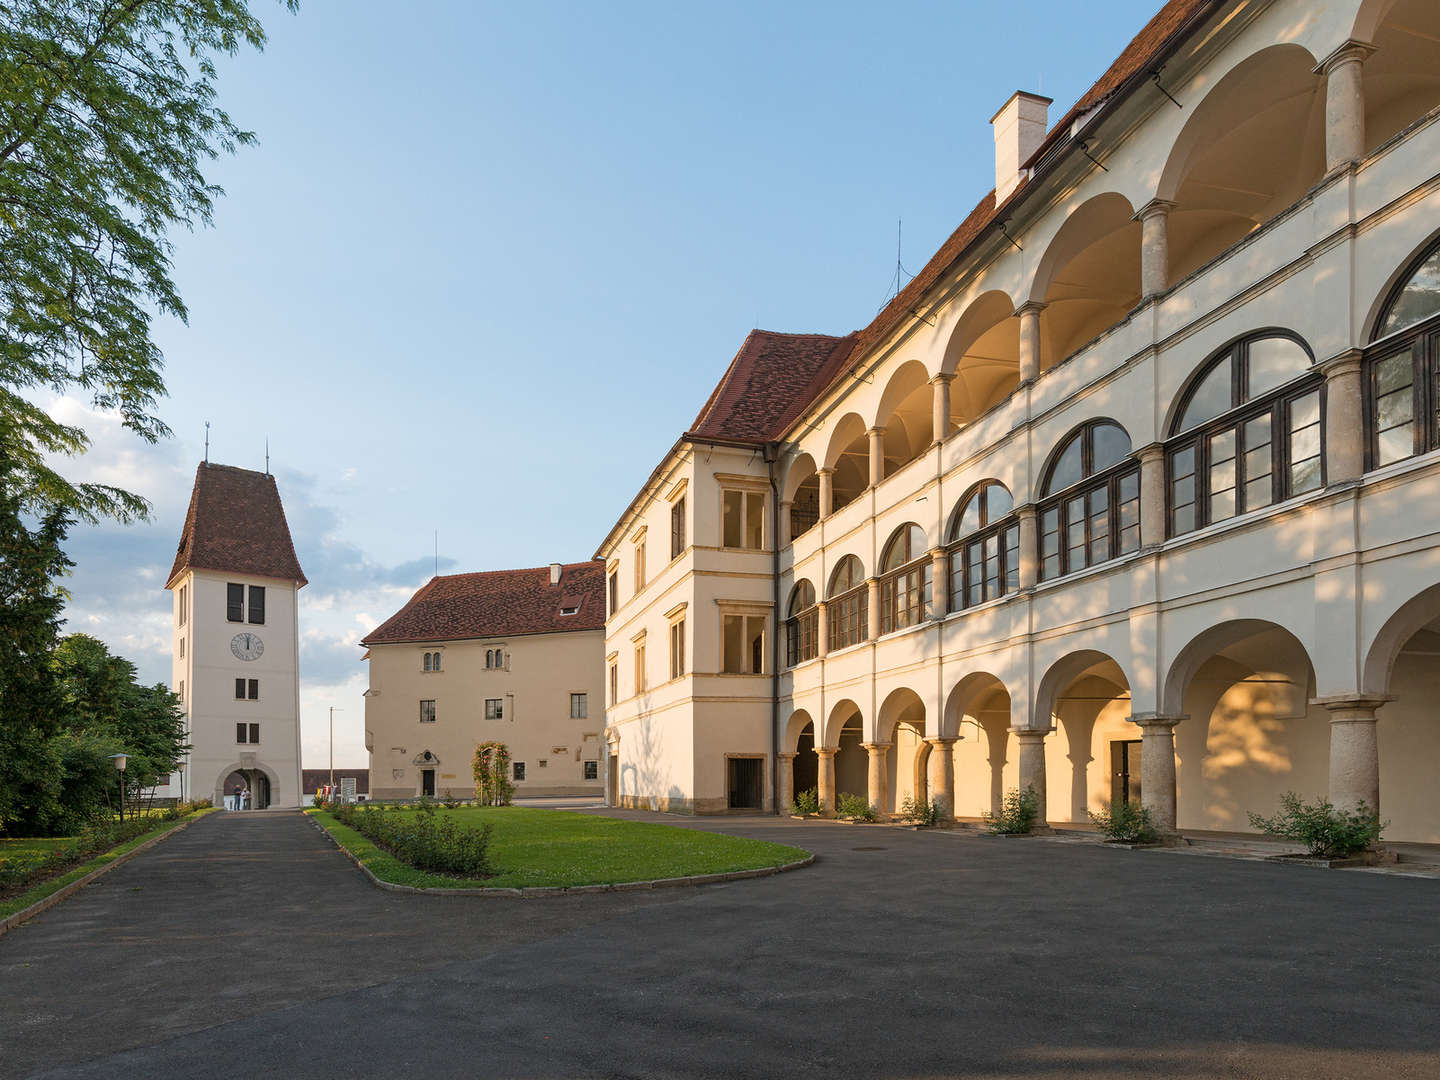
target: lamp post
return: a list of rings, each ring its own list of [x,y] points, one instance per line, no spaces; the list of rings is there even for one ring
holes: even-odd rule
[[[185,800],[185,778],[186,764],[183,760],[178,762],[178,770],[180,777],[180,800],[183,804]]]
[[[333,714],[338,709],[332,705],[329,709],[329,785],[332,790],[331,793],[333,799],[334,777],[333,752]]]
[[[110,758],[116,767],[119,784],[119,793],[120,797],[119,808],[119,818],[123,821],[124,799],[125,792],[124,775],[127,763],[127,755],[123,753],[110,754]]]

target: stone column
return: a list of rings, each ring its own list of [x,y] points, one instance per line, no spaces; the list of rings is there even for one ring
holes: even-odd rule
[[[873,641],[881,637],[880,586],[879,579],[872,577],[867,580],[867,635],[869,640]]]
[[[1325,403],[1325,442],[1324,455],[1327,485],[1332,485],[1355,481],[1363,475],[1365,455],[1365,428],[1363,411],[1361,349],[1348,350],[1316,365],[1326,378]]]
[[[1342,696],[1318,698],[1313,703],[1325,707],[1330,713],[1330,745],[1328,799],[1337,809],[1352,810],[1363,802],[1373,812],[1378,814],[1380,806],[1379,762],[1376,729],[1376,709],[1391,699],[1385,696]]]
[[[940,820],[947,821],[955,819],[953,746],[958,740],[954,738],[926,738],[926,742],[931,746],[929,761],[929,782],[931,798],[940,805]]]
[[[1164,292],[1168,288],[1169,278],[1168,235],[1168,214],[1176,204],[1162,199],[1154,199],[1147,203],[1134,215],[1134,219],[1140,222],[1142,227],[1141,274],[1142,299],[1147,299]]]
[[[1373,45],[1351,39],[1345,42],[1322,61],[1314,70],[1326,77],[1325,157],[1327,173],[1362,158],[1364,151],[1364,99],[1362,75],[1364,62],[1374,50]]]
[[[817,601],[817,657],[824,657],[828,655],[828,601]]]
[[[867,800],[880,814],[886,813],[888,798],[887,785],[886,752],[890,747],[890,743],[863,743],[862,747],[868,752],[868,765]]]
[[[1019,330],[1019,379],[1021,385],[1031,382],[1039,375],[1041,349],[1039,317],[1046,305],[1037,301],[1027,301],[1015,311],[1020,321]]]
[[[833,468],[823,468],[818,470],[819,489],[818,500],[818,516],[821,521],[831,515],[833,504]]]
[[[796,756],[795,752],[780,752],[778,756],[778,806],[776,812],[782,814],[788,813],[788,809],[794,798],[793,783],[794,778],[793,769],[793,761]]]
[[[869,485],[873,487],[878,485],[884,478],[884,436],[886,431],[885,427],[873,427],[867,431],[869,459]]]
[[[835,773],[834,760],[838,747],[818,747],[814,750],[818,758],[818,773],[817,778],[818,798],[822,815],[833,816],[835,811]]]
[[[944,548],[936,548],[929,551],[932,561],[932,600],[931,617],[937,620],[942,619],[949,613],[949,582],[947,554]]]
[[[778,546],[783,548],[792,542],[791,529],[791,519],[792,501],[782,500],[779,504],[779,515]]]
[[[1163,544],[1167,530],[1165,463],[1163,446],[1158,443],[1153,443],[1139,449],[1137,453],[1141,463],[1140,486],[1140,528],[1142,548],[1154,548]]]
[[[1038,582],[1039,557],[1037,512],[1034,504],[1025,504],[1016,509],[1019,520],[1019,565],[1018,569],[1019,589],[1023,591],[1033,589]]]
[[[932,434],[934,443],[941,443],[949,433],[951,409],[950,387],[955,373],[942,373],[929,380],[933,390],[932,405]]]
[[[1176,834],[1176,772],[1174,726],[1187,717],[1152,714],[1139,714],[1129,718],[1142,729],[1141,800],[1143,808],[1148,811],[1152,826],[1164,838]]]
[[[1019,748],[1019,790],[1033,789],[1037,797],[1037,813],[1034,828],[1038,829],[1047,827],[1045,747],[1044,742],[1049,730],[1016,727],[1009,730],[1017,737]]]

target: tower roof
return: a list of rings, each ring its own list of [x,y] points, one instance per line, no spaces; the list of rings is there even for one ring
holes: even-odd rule
[[[300,586],[308,584],[297,558],[275,480],[270,474],[202,461],[197,470],[187,515],[167,587],[186,569],[224,571],[295,581]]]

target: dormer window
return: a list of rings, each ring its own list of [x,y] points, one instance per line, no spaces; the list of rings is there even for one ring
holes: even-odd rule
[[[570,606],[562,606],[560,613],[563,616],[573,616],[577,614],[579,609],[578,605],[574,605]]]

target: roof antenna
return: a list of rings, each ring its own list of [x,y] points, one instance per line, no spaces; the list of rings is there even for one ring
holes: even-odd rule
[[[434,576],[438,578],[438,530],[435,530],[434,537],[434,565],[435,567]]]
[[[901,255],[903,219],[897,219],[897,253],[895,271],[892,277],[884,299],[878,310],[883,310],[890,301],[897,296],[909,280],[913,280],[914,276],[903,266]],[[905,280],[902,281],[902,274]]]
[[[270,455],[268,441],[268,435],[265,440],[265,473],[268,477],[270,473]]]
[[[209,435],[210,427],[210,423],[207,419],[205,423],[205,434],[204,443],[205,447],[204,456],[204,461],[208,466]]]

